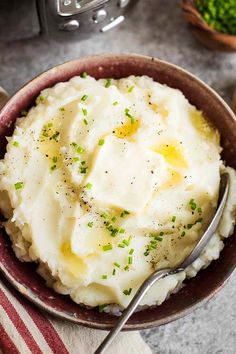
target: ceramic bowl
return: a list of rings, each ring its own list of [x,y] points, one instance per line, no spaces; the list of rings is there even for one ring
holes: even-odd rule
[[[191,30],[194,35],[200,42],[206,46],[211,49],[222,51],[231,52],[236,51],[236,35],[230,35],[218,32],[211,28],[204,20],[198,11],[195,5],[195,0],[182,0],[181,5],[183,10],[184,16],[186,20],[190,26]]]
[[[85,58],[68,62],[58,66],[46,72],[35,78],[18,91],[7,103],[0,113],[0,157],[4,156],[6,141],[3,137],[12,133],[15,121],[22,110],[31,106],[42,89],[52,86],[59,82],[68,80],[72,77],[85,71],[95,78],[120,78],[132,75],[148,75],[156,81],[181,90],[191,103],[203,111],[208,118],[218,129],[221,133],[221,143],[223,147],[223,157],[228,165],[236,168],[236,123],[234,114],[223,100],[209,87],[194,76],[180,68],[163,61],[149,57],[125,54],[112,54]],[[35,264],[21,262],[15,257],[8,237],[2,227],[0,231],[0,268],[9,281],[26,297],[45,310],[59,317],[73,321],[81,325],[102,329],[109,329],[115,324],[117,317],[104,313],[100,313],[95,309],[86,309],[73,302],[68,296],[58,294],[46,286],[44,281],[35,271]],[[143,310],[134,314],[129,320],[125,327],[126,330],[146,329],[155,326],[162,325],[186,315],[205,301],[209,299],[221,288],[232,273],[236,265],[236,234],[225,241],[225,246],[218,260],[212,262],[208,268],[199,272],[195,278],[185,281],[185,286],[177,293],[172,295],[160,306]]]

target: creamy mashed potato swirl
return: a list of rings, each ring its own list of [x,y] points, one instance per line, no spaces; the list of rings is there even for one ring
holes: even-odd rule
[[[0,163],[0,208],[7,219],[5,227],[12,240],[15,253],[22,261],[35,261],[39,263],[39,272],[56,291],[69,294],[75,302],[90,306],[113,304],[125,308],[140,285],[154,269],[175,266],[187,256],[206,229],[216,210],[221,170],[225,168],[220,158],[219,134],[205,119],[200,111],[190,104],[180,91],[155,82],[149,77],[130,77],[119,80],[97,80],[88,76],[73,78],[68,82],[58,84],[42,92],[26,117],[18,119],[14,133],[9,140],[5,157]],[[142,305],[161,304],[168,295],[181,285],[186,276],[195,276],[198,270],[207,265],[213,259],[217,258],[223,246],[222,238],[232,234],[235,217],[235,171],[228,168],[231,178],[230,195],[221,225],[201,257],[185,272],[170,276],[157,282],[142,301]]]

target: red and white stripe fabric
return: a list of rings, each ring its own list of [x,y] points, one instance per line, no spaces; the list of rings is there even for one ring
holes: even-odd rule
[[[85,328],[53,317],[41,311],[33,304],[19,294],[0,274],[0,348],[3,354],[71,354],[92,354],[95,350],[106,334],[106,332]],[[138,332],[123,332],[118,336],[107,352],[109,354],[150,354],[151,350],[143,340]]]

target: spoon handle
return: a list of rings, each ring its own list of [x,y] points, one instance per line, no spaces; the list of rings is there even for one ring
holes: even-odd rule
[[[120,317],[116,324],[113,328],[108,334],[100,345],[94,353],[95,354],[102,354],[111,343],[133,313],[139,304],[141,300],[146,293],[155,282],[160,279],[165,277],[171,273],[172,273],[170,269],[165,269],[154,272],[150,277],[149,277],[145,280],[136,293],[126,309]]]

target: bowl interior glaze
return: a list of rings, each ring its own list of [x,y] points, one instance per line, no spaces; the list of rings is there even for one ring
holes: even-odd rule
[[[5,136],[12,133],[15,121],[21,111],[33,105],[40,91],[61,81],[67,81],[72,77],[85,71],[95,78],[120,78],[132,75],[148,75],[156,81],[181,90],[191,103],[203,111],[208,118],[219,130],[221,134],[221,143],[224,149],[222,155],[228,165],[236,168],[236,123],[234,114],[223,100],[210,88],[191,74],[175,66],[153,58],[135,55],[124,54],[116,55],[111,54],[85,58],[65,63],[42,74],[28,83],[11,98],[0,113],[0,155],[4,156],[6,143]],[[13,253],[9,239],[4,230],[0,228],[0,267],[3,273],[16,288],[25,296],[42,308],[57,316],[70,320],[82,325],[102,329],[110,329],[115,323],[117,318],[111,315],[99,312],[95,309],[86,309],[73,302],[69,297],[58,294],[46,286],[44,281],[35,271],[35,265],[30,263],[23,263],[18,260]],[[186,286],[177,293],[172,295],[162,305],[135,313],[129,320],[125,327],[126,330],[144,329],[165,324],[183,316],[198,306],[202,301],[210,298],[221,288],[232,273],[236,265],[236,233],[225,242],[225,246],[218,260],[212,262],[208,268],[199,272],[196,277],[185,282]]]

